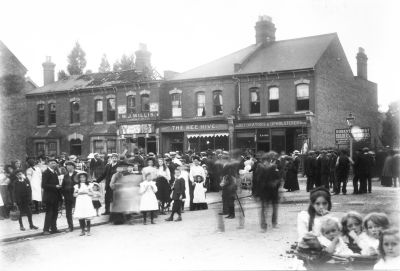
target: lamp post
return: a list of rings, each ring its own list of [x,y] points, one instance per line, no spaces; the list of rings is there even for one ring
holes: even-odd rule
[[[311,149],[312,149],[311,134],[311,124],[312,120],[315,116],[314,112],[308,111],[305,113],[306,119],[307,130],[308,148]]]
[[[350,158],[353,158],[353,136],[351,132],[352,128],[354,124],[355,118],[351,112],[350,112],[347,118],[346,119],[347,124],[349,128],[350,144]]]

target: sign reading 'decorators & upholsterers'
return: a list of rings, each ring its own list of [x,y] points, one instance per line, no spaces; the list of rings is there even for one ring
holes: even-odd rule
[[[359,127],[354,127],[351,132],[352,136],[355,141],[370,141],[371,137],[370,127],[358,128]],[[350,134],[350,130],[351,129],[348,128],[344,129],[336,129],[335,132],[335,140],[336,144],[342,145],[343,144],[349,144],[351,135]]]
[[[266,128],[287,127],[291,127],[306,126],[306,121],[302,120],[284,120],[280,121],[266,121],[248,122],[244,122],[235,124],[235,128],[239,129],[256,128]]]
[[[207,124],[182,124],[170,125],[162,127],[160,127],[161,132],[170,132],[199,131],[219,131],[223,130],[224,131],[228,129],[228,124],[214,124],[211,123]]]

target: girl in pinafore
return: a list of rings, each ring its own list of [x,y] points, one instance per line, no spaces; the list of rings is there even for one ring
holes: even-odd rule
[[[157,191],[156,183],[152,180],[152,176],[149,172],[144,175],[145,179],[141,184],[140,182],[140,189],[139,191],[142,196],[141,195],[140,204],[140,210],[143,214],[144,222],[143,222],[146,226],[147,212],[150,212],[151,224],[155,224],[153,220],[154,220],[154,212],[158,210],[158,202],[155,194]]]
[[[76,201],[74,214],[74,218],[79,219],[80,226],[82,230],[80,236],[85,236],[85,225],[86,227],[88,237],[90,234],[90,223],[91,225],[90,219],[96,216],[96,212],[93,206],[92,199],[91,197],[93,193],[92,189],[93,185],[89,182],[89,178],[87,172],[82,172],[77,175],[77,180],[80,182],[74,186],[75,191],[74,192],[74,196],[76,197]]]

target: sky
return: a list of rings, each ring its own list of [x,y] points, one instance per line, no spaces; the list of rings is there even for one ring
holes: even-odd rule
[[[386,110],[389,103],[400,99],[398,79],[400,58],[399,20],[400,1],[392,0],[281,0],[277,1],[261,0],[204,0],[200,1],[184,0],[121,0],[105,1],[71,0],[67,1],[49,0],[24,1],[20,0],[0,0],[0,38],[25,66],[28,70],[27,75],[39,86],[43,85],[42,63],[48,55],[56,65],[56,72],[67,67],[67,57],[77,40],[86,53],[87,69],[97,72],[103,54],[106,54],[111,65],[124,54],[133,54],[138,48],[140,43],[145,43],[152,54],[152,64],[162,76],[164,69],[182,72],[226,55],[255,43],[255,24],[259,15],[269,15],[277,28],[276,39],[281,40],[337,32],[354,74],[356,74],[356,55],[359,47],[363,47],[368,57],[368,80],[378,83],[378,103],[381,110]]]

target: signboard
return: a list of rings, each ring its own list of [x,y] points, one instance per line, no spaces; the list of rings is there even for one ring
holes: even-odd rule
[[[370,141],[371,137],[370,128],[368,127],[364,127],[366,128],[358,128],[352,129],[352,134],[355,141]],[[351,129],[348,128],[344,129],[336,129],[335,132],[335,140],[336,144],[342,145],[345,144],[349,144],[350,140],[350,130]]]
[[[258,140],[262,140],[269,141],[270,137],[269,129],[260,129],[257,131],[258,135],[257,136]]]
[[[194,131],[222,131],[220,130],[227,131],[228,129],[228,124],[213,124],[209,123],[207,124],[179,124],[160,127],[160,131],[163,132],[175,132]]]
[[[159,109],[158,103],[150,103],[150,112],[158,112],[158,107]]]
[[[126,114],[126,105],[118,105],[118,114]]]
[[[125,113],[122,114],[121,115],[119,111],[119,119],[126,120],[156,120],[158,116],[158,112],[151,112],[135,113],[131,113],[127,114],[126,111],[126,107],[125,109]],[[118,108],[118,111],[120,110],[119,106]],[[122,111],[122,108],[121,109]]]
[[[255,128],[268,128],[287,127],[291,127],[306,126],[306,124],[307,124],[305,120],[284,120],[280,121],[267,121],[247,122],[237,123],[234,127],[238,129]]]
[[[152,124],[137,124],[133,125],[121,125],[120,128],[120,134],[125,135],[144,134],[153,133],[154,131],[154,125]]]

